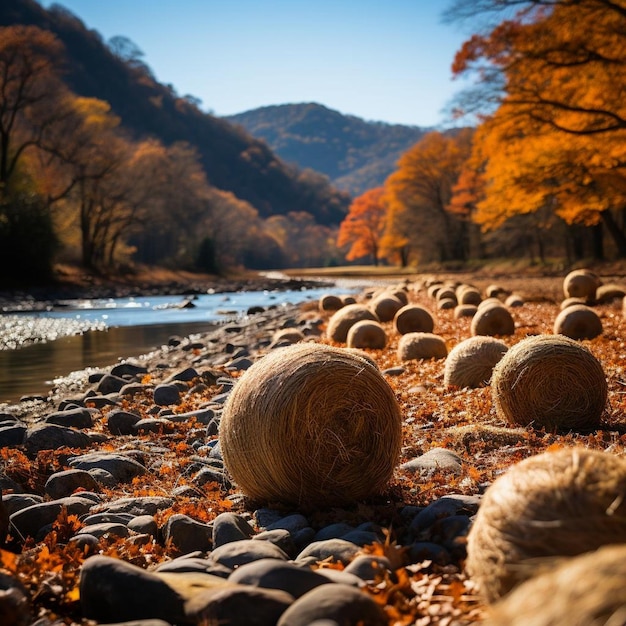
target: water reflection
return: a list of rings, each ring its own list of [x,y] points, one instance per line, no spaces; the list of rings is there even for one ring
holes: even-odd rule
[[[172,336],[177,335],[182,336],[211,330],[215,326],[207,322],[173,324],[158,324],[135,326],[124,326],[62,338],[50,342],[32,345],[21,349],[0,351],[0,402],[16,403],[23,395],[47,394],[52,385],[51,381],[55,378],[90,367],[102,367],[116,363],[119,358],[137,356],[148,352],[164,344]]]

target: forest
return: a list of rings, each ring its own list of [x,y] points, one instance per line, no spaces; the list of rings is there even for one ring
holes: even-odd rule
[[[573,261],[626,258],[626,4],[620,0],[484,0],[474,3],[452,0],[444,14],[448,21],[471,24],[476,31],[455,55],[452,73],[475,78],[473,87],[461,93],[453,104],[459,127],[452,131],[427,133],[403,154],[383,184],[352,199],[331,186],[327,178],[312,170],[299,170],[276,159],[266,144],[222,120],[201,112],[192,96],[178,96],[171,87],[157,84],[136,45],[121,36],[105,42],[60,6],[46,12],[31,0],[11,0],[12,8],[39,10],[39,24],[11,23],[11,16],[1,15],[0,42],[0,259],[3,284],[20,284],[49,277],[56,261],[73,261],[95,272],[122,272],[139,263],[220,273],[239,268],[316,267],[356,262],[420,268],[434,263],[451,268],[486,259],[520,256],[538,264],[556,258]],[[108,99],[77,78],[74,58],[68,52],[79,37],[90,43],[124,85]],[[122,97],[130,88],[144,91],[141,113]],[[194,143],[193,125],[212,136]],[[239,170],[223,166],[232,157]],[[26,15],[16,10],[14,21]]]
[[[458,51],[452,69],[455,74],[475,77],[474,87],[458,95],[453,109],[459,120],[472,119],[476,122],[450,136],[432,131],[401,156],[397,168],[379,189],[369,190],[354,200],[339,232],[338,245],[347,249],[347,259],[415,266],[431,262],[464,264],[471,260],[498,257],[525,257],[538,264],[555,257],[570,263],[580,260],[601,260],[626,257],[626,2],[606,0],[486,0],[469,4],[460,0],[449,3],[446,19],[482,26]]]

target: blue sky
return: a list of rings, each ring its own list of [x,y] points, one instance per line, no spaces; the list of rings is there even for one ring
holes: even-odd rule
[[[468,36],[457,27],[440,23],[440,14],[447,4],[441,0],[207,0],[57,0],[81,19],[87,27],[98,31],[107,40],[116,35],[128,36],[144,53],[144,59],[160,82],[172,84],[179,95],[191,94],[202,100],[201,108],[217,115],[228,115],[268,105],[304,102],[317,102],[333,109],[369,120],[420,126],[450,126],[441,111],[464,83],[452,79],[450,68],[455,52]],[[49,7],[52,1],[41,1],[42,6]]]

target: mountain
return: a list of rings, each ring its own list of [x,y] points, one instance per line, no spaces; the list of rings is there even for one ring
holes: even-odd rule
[[[311,213],[319,223],[327,225],[338,224],[346,214],[350,199],[348,195],[333,188],[325,177],[310,171],[302,171],[278,158],[264,142],[254,138],[242,128],[199,110],[191,98],[178,96],[171,86],[157,83],[146,64],[130,63],[113,52],[97,31],[88,29],[78,17],[60,5],[53,5],[48,11],[33,0],[1,0],[0,5],[0,27],[18,24],[33,25],[53,32],[65,46],[67,59],[65,79],[72,90],[81,96],[98,98],[107,101],[127,131],[137,138],[153,135],[167,145],[184,140],[197,148],[210,183],[220,189],[232,192],[238,197],[251,203],[262,217],[298,210]]]
[[[369,189],[380,186],[395,168],[399,156],[417,142],[430,129],[417,127],[366,121],[357,117],[343,114],[316,103],[303,103],[263,107],[223,118],[240,126],[256,137],[264,140],[274,152],[286,161],[297,165],[302,168],[310,168],[326,175],[336,187],[356,196]]]

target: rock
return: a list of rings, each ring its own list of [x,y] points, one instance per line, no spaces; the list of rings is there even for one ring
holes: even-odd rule
[[[298,563],[313,563],[330,558],[346,565],[351,561],[360,548],[355,544],[342,539],[329,539],[329,540],[313,542],[302,551],[294,560]]]
[[[140,420],[134,424],[133,429],[136,434],[156,433],[164,433],[173,432],[174,428],[173,422],[168,419],[162,418],[146,418]]]
[[[442,448],[433,448],[424,454],[400,465],[400,469],[413,472],[428,473],[432,473],[436,471],[451,472],[455,474],[461,473],[463,460],[459,455],[452,451]]]
[[[248,626],[275,626],[279,618],[292,603],[294,599],[287,592],[270,589],[258,588],[242,585],[237,585],[200,593],[195,596],[185,606],[188,617],[198,624],[244,624]]]
[[[64,447],[75,448],[85,448],[90,446],[92,442],[89,436],[81,431],[53,424],[42,423],[31,427],[27,430],[24,443],[28,456],[32,458],[36,456],[38,452],[45,450],[53,450]]]
[[[131,518],[127,525],[129,530],[137,533],[149,535],[155,539],[158,535],[158,526],[155,518],[151,515],[142,515]]]
[[[277,546],[271,543],[263,541],[256,541],[252,539],[247,539],[226,544],[214,549],[211,553],[209,558],[214,562],[233,568],[261,559],[270,558],[286,561],[289,560],[287,554]]]
[[[267,526],[266,530],[284,529],[289,531],[292,535],[301,530],[310,527],[309,521],[302,515],[297,513],[283,517]]]
[[[439,565],[448,565],[452,560],[450,553],[442,545],[427,541],[419,541],[410,545],[406,554],[410,563],[418,563],[424,561],[431,561]]]
[[[35,494],[24,494],[22,493],[18,494],[12,493],[14,494],[3,494],[3,504],[9,516],[17,511],[39,503],[43,502],[43,497]]]
[[[212,526],[199,522],[184,514],[173,514],[167,521],[163,530],[164,539],[166,543],[171,543],[180,553],[184,554],[196,551],[207,551],[211,549],[212,533]]]
[[[382,608],[372,599],[363,592],[351,586],[340,584],[322,586],[312,590],[297,600],[285,611],[277,622],[277,626],[308,626],[317,620],[332,620],[343,626],[387,626],[388,620]]]
[[[97,387],[97,392],[100,394],[105,396],[112,393],[116,393],[120,391],[128,381],[123,378],[110,374],[106,374],[100,381]]]
[[[239,515],[230,512],[226,512],[218,515],[213,521],[213,529],[212,542],[215,549],[220,546],[234,541],[238,541],[251,538],[255,534],[254,530],[246,520]]]
[[[123,378],[127,376],[134,377],[148,373],[148,369],[144,366],[128,362],[116,364],[111,370],[111,375],[118,377]]]
[[[317,541],[323,541],[329,539],[333,539],[340,538],[344,535],[354,530],[354,527],[344,522],[337,522],[321,528],[315,535],[314,540]]]
[[[130,482],[134,477],[144,475],[148,471],[144,466],[128,456],[122,454],[106,452],[94,452],[70,458],[69,463],[71,467],[88,471],[95,468],[106,470],[112,474],[118,482],[123,483]]]
[[[390,561],[385,557],[366,555],[357,556],[352,562],[351,561],[344,571],[350,574],[353,574],[365,581],[373,581],[376,583],[381,582],[384,578],[392,573],[392,567]]]
[[[129,537],[129,532],[128,527],[124,524],[108,522],[104,522],[99,524],[92,524],[85,526],[78,531],[77,535],[86,534],[91,535],[97,538],[108,537]]]
[[[6,539],[9,526],[9,514],[4,502],[2,492],[0,489],[0,547],[4,545]]]
[[[417,514],[410,524],[410,530],[416,534],[428,528],[437,521],[444,517],[458,514],[462,512],[469,516],[473,515],[477,512],[481,500],[480,496],[450,495],[437,499]]]
[[[134,433],[133,425],[140,421],[140,416],[130,412],[122,410],[111,410],[108,414],[107,428],[112,435],[130,435]]]
[[[103,623],[110,623],[128,620],[140,620],[154,618],[159,618],[175,624],[187,623],[184,610],[184,598],[157,575],[119,559],[97,555],[87,559],[82,566],[80,576],[80,602],[84,617]]]
[[[14,423],[6,425],[4,422],[0,428],[0,448],[22,445],[28,428],[22,424]]]
[[[92,501],[78,497],[74,496],[51,501],[35,504],[20,510],[12,514],[9,519],[12,527],[19,538],[24,539],[28,537],[38,538],[37,537],[41,529],[55,521],[63,508],[67,509],[67,514],[81,515],[85,514],[93,505]]]
[[[154,402],[157,406],[162,406],[177,405],[181,403],[181,394],[179,388],[174,384],[159,384],[154,390],[154,394],[153,398]]]
[[[199,375],[196,369],[191,367],[188,367],[169,376],[164,382],[166,383],[170,383],[174,381],[183,381],[188,382],[199,376]]]
[[[295,558],[295,557],[299,551],[291,534],[286,529],[275,529],[277,530],[265,531],[258,533],[252,537],[253,540],[262,541],[267,541],[276,545],[288,555],[290,559]]]
[[[76,469],[60,471],[51,475],[46,482],[44,488],[45,492],[53,499],[57,499],[68,496],[78,489],[83,489],[87,491],[98,491],[98,484],[94,477],[85,470]]]
[[[172,498],[153,496],[145,496],[143,497],[136,497],[120,498],[98,507],[98,512],[104,512],[116,514],[124,513],[128,513],[134,516],[147,515],[155,515],[159,510],[171,507],[173,503]]]
[[[285,591],[296,599],[319,585],[331,583],[327,578],[306,567],[298,567],[292,563],[274,559],[261,559],[239,566],[229,577],[229,582]]]
[[[15,578],[3,570],[0,574],[0,619],[2,624],[8,626],[28,626],[32,620],[32,609],[28,597],[28,593],[22,584]]]
[[[67,427],[81,429],[87,429],[93,427],[93,420],[92,411],[86,408],[76,408],[67,410],[55,412],[47,415],[44,421],[47,423],[55,424]]]

